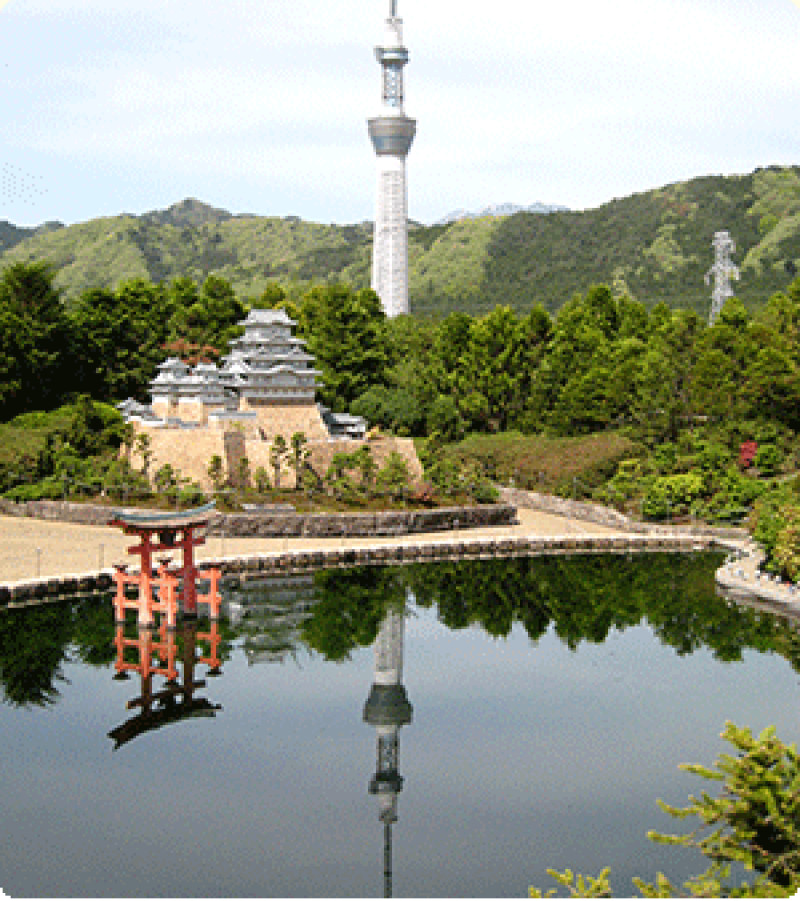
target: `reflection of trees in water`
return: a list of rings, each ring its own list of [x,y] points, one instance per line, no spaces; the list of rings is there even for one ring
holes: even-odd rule
[[[45,706],[56,703],[59,696],[57,682],[64,681],[62,664],[75,660],[94,666],[104,666],[114,659],[113,632],[113,614],[108,596],[91,596],[78,601],[63,600],[58,602],[0,611],[0,682],[5,702],[14,706]]]
[[[71,637],[73,625],[68,604],[62,603],[0,612],[0,678],[5,702],[13,706],[45,706],[56,702],[60,694],[55,683],[64,680],[61,666],[66,656],[66,647]]]
[[[306,644],[329,660],[341,661],[346,659],[353,649],[372,645],[389,606],[404,608],[407,590],[403,568],[362,567],[348,570],[324,570],[314,574],[315,591],[318,599],[309,618],[303,626],[302,637]]]
[[[28,707],[54,705],[60,696],[56,683],[65,681],[63,665],[74,661],[97,667],[109,667],[116,657],[113,608],[110,594],[99,594],[86,597],[63,600],[20,608],[0,610],[0,684],[5,702],[13,706]],[[220,647],[220,656],[223,661],[230,658],[232,633],[222,625],[223,641]]]
[[[683,655],[707,646],[719,660],[740,660],[744,649],[779,652],[800,671],[800,633],[785,619],[730,604],[716,595],[713,573],[720,561],[717,555],[680,555],[667,553],[646,556],[626,555],[520,558],[488,562],[469,561],[409,567],[408,584],[420,606],[436,606],[441,620],[453,629],[478,624],[497,637],[508,635],[514,622],[520,622],[534,642],[541,637],[552,623],[556,635],[573,650],[583,641],[602,643],[610,632],[647,622],[661,641]]]
[[[255,590],[267,615],[223,624],[222,660],[230,657],[230,642],[239,637],[259,648],[259,630],[265,631],[264,648],[279,634],[288,653],[303,645],[329,660],[344,661],[354,649],[372,645],[389,605],[402,608],[410,594],[421,607],[435,608],[440,620],[453,630],[479,624],[492,636],[503,637],[519,622],[534,642],[550,628],[569,647],[575,650],[582,641],[603,642],[610,632],[647,622],[662,642],[684,655],[706,646],[722,661],[740,660],[745,649],[778,653],[800,672],[800,635],[797,626],[771,614],[733,605],[716,596],[713,573],[720,560],[717,555],[660,554],[648,555],[584,555],[434,563],[397,567],[368,567],[319,571],[304,577],[296,592],[284,579],[263,580]],[[107,666],[114,658],[113,612],[108,595],[0,612],[0,680],[6,702],[17,706],[44,705],[56,702],[63,663],[76,659],[93,666]]]

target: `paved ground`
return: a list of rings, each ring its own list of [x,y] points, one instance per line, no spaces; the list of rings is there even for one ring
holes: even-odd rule
[[[91,573],[119,563],[133,561],[125,549],[136,541],[125,536],[118,529],[0,515],[0,585],[42,577]],[[235,555],[283,550],[365,546],[379,541],[382,545],[392,542],[407,544],[434,543],[452,538],[452,533],[439,532],[377,539],[247,538],[228,538],[210,537],[198,555],[199,560]],[[462,530],[458,537],[483,537],[580,535],[595,536],[621,534],[618,530],[599,525],[526,509],[518,509],[519,524],[515,526]]]

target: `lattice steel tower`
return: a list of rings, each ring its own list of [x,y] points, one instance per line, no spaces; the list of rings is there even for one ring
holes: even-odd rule
[[[729,283],[731,276],[738,280],[740,276],[739,270],[730,257],[731,253],[735,252],[735,242],[727,231],[719,231],[714,234],[713,245],[715,252],[715,262],[705,275],[705,284],[709,284],[713,275],[714,280],[714,289],[712,295],[712,303],[709,318],[709,325],[713,325],[724,305],[725,301],[734,295]]]
[[[408,50],[403,46],[402,21],[397,14],[397,0],[390,0],[390,14],[385,23],[383,46],[376,47],[375,55],[383,70],[382,106],[380,116],[368,120],[369,132],[378,160],[378,180],[372,268],[372,287],[380,298],[385,312],[389,317],[408,312],[408,210],[405,160],[416,132],[416,122],[404,114],[403,68],[408,61]]]

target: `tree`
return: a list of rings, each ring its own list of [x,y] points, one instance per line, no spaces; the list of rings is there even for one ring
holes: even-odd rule
[[[283,435],[277,435],[274,440],[270,448],[270,462],[273,468],[274,474],[274,485],[276,489],[280,489],[280,478],[282,465],[287,453],[287,445]]]
[[[388,456],[383,466],[378,472],[376,478],[377,487],[388,491],[392,497],[396,499],[407,493],[410,488],[410,475],[406,461],[397,451],[392,451]]]
[[[236,471],[236,486],[239,491],[245,492],[250,489],[251,477],[251,469],[249,459],[245,456],[241,456],[237,462]]]
[[[660,843],[696,848],[712,862],[703,873],[689,880],[684,887],[691,895],[709,897],[735,896],[744,897],[788,897],[800,889],[800,759],[795,745],[786,745],[776,737],[774,727],[767,728],[755,739],[748,728],[739,728],[728,721],[721,736],[737,750],[735,755],[721,754],[713,769],[694,764],[681,765],[681,769],[722,784],[722,793],[715,798],[704,791],[700,797],[690,796],[687,807],[678,808],[659,802],[660,807],[678,819],[696,816],[702,824],[686,835],[667,835],[655,832],[647,833],[650,839]],[[576,895],[588,897],[610,896],[608,870],[587,881],[568,870],[562,874],[549,870],[549,874]],[[663,874],[658,874],[654,885],[635,878],[635,884],[644,897],[673,897],[679,892]],[[752,885],[731,886],[727,882],[732,862],[758,874]],[[531,888],[530,897],[543,897],[539,889]]]
[[[356,487],[348,472],[356,466],[352,453],[336,452],[333,456],[325,477],[325,481],[336,499],[351,501],[356,499],[357,495]]]
[[[368,445],[363,445],[351,455],[353,463],[359,472],[360,478],[360,488],[363,492],[368,493],[372,489],[378,467],[374,460],[371,450]]]
[[[231,284],[225,279],[215,275],[208,275],[199,293],[193,280],[186,278],[177,279],[171,284],[168,292],[174,306],[174,311],[169,323],[170,338],[187,341],[201,348],[206,347],[215,349],[219,353],[225,353],[229,343],[238,333],[237,325],[246,315],[246,307],[235,295]]]
[[[385,335],[385,317],[379,299],[373,291],[363,290],[355,293],[344,284],[314,287],[304,296],[299,313],[299,329],[322,372],[323,388],[319,391],[322,401],[330,407],[348,409],[351,402],[373,385],[385,383],[388,358]]]
[[[692,373],[697,354],[697,337],[701,330],[701,321],[693,311],[671,311],[663,304],[657,304],[650,313],[650,333],[640,363],[634,386],[631,414],[644,437],[654,444],[665,441],[675,441],[681,428],[693,415]]]
[[[72,370],[74,344],[71,325],[64,312],[58,292],[54,287],[52,269],[45,263],[17,263],[5,269],[0,277],[0,418],[6,419],[30,409],[49,409],[55,407],[75,385]]]
[[[532,346],[531,336],[508,306],[500,306],[485,316],[473,321],[470,329],[468,346],[461,359],[463,365],[458,387],[460,395],[476,394],[485,399],[480,419],[472,419],[474,426],[493,431],[506,430],[511,420],[519,416],[527,399],[525,389],[530,382],[526,378],[530,372],[532,362],[527,356]],[[465,417],[470,406],[473,412],[482,408],[464,404],[461,411]]]
[[[154,377],[157,365],[166,357],[164,346],[170,336],[169,325],[175,302],[162,285],[154,285],[142,279],[134,279],[123,284],[115,292],[107,290],[93,290],[81,296],[70,312],[71,325],[76,337],[77,376],[80,389],[97,398],[118,401],[130,396],[144,400],[150,380]]]
[[[148,477],[149,466],[153,456],[151,437],[145,432],[141,432],[137,434],[134,444],[134,450],[140,457],[142,462],[141,473],[143,476]]]
[[[310,452],[307,447],[308,442],[306,435],[302,432],[296,432],[291,435],[290,442],[291,451],[290,464],[295,471],[296,487],[302,487],[304,471],[310,456]]]
[[[256,468],[254,475],[254,482],[257,493],[264,496],[270,489],[270,484],[268,474],[266,470],[262,465]]]
[[[218,454],[213,454],[210,460],[207,469],[207,474],[215,493],[221,491],[224,483],[225,477],[224,467],[222,457]]]

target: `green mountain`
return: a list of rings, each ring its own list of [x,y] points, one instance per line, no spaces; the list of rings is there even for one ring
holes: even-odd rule
[[[734,258],[742,273],[735,292],[749,306],[759,304],[790,281],[800,266],[800,167],[770,167],[748,175],[702,177],[612,201],[596,209],[465,219],[437,226],[411,225],[409,239],[411,309],[415,313],[484,312],[503,302],[523,311],[538,301],[552,311],[591,284],[602,282],[649,305],[660,302],[708,311],[710,292],[702,278],[713,262],[712,238],[715,231],[728,230],[738,246]],[[298,219],[235,215],[190,199],[162,211],[97,219],[66,227],[54,222],[31,231],[0,222],[0,267],[19,260],[49,260],[57,270],[57,282],[67,302],[90,287],[113,287],[132,276],[158,281],[187,275],[200,282],[211,272],[228,279],[242,298],[257,298],[270,281],[279,281],[291,290],[301,291],[312,281],[347,281],[357,289],[369,285],[372,232],[370,223],[343,226],[312,223]]]

